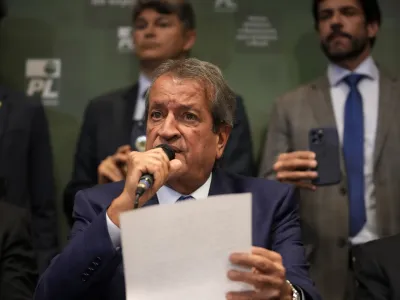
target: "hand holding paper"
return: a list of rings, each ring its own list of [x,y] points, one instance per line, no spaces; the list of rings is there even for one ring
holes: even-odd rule
[[[250,252],[251,248],[251,194],[240,194],[210,197],[206,200],[187,201],[173,205],[162,205],[144,208],[139,210],[126,213],[121,216],[122,241],[124,261],[127,300],[157,300],[198,299],[217,300],[224,299],[229,291],[250,291],[253,287],[245,283],[231,281],[227,277],[228,271],[234,267],[229,261],[229,255],[235,251]]]
[[[255,291],[233,292],[228,293],[227,299],[231,300],[254,299],[285,299],[281,297],[287,295],[288,299],[292,299],[292,293],[290,285],[286,283],[285,272],[282,262],[282,257],[277,253],[263,248],[253,247],[251,254],[247,253],[235,253],[230,256],[230,261],[235,264],[245,267],[252,268],[252,272],[244,271],[232,270],[228,272],[228,277],[234,281],[245,282],[254,286]]]

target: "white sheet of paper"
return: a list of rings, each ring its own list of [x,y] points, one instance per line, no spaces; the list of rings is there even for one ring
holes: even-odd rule
[[[228,270],[235,267],[229,263],[229,255],[233,252],[249,252],[251,248],[251,193],[213,196],[203,200],[189,200],[170,205],[156,205],[125,213],[121,215],[121,234],[125,276],[126,296],[128,300],[186,300],[190,299],[213,300],[223,300],[228,291],[252,290],[249,285],[230,281],[227,277]]]

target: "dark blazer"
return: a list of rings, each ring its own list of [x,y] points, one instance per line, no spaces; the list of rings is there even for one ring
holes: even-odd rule
[[[354,265],[355,275],[357,281],[356,300],[395,300],[400,299],[400,259],[399,255],[400,251],[400,235],[393,236],[370,242],[358,247],[355,252],[355,261]]]
[[[91,101],[87,107],[83,119],[83,123],[75,154],[75,162],[71,181],[68,184],[64,193],[64,211],[69,222],[72,226],[72,213],[75,194],[80,190],[94,186],[98,182],[97,169],[102,160],[108,156],[114,154],[119,146],[129,144],[131,139],[132,119],[137,97],[138,89],[138,83],[127,89],[122,89],[99,97]],[[251,134],[245,109],[241,98],[237,97],[237,106],[235,118],[235,124],[223,155],[220,165],[229,171],[245,175],[253,175],[253,154]]]
[[[27,210],[0,200],[0,300],[28,300],[32,299],[37,280],[36,258],[33,250],[29,216]]]
[[[57,226],[52,158],[52,154],[50,142],[48,125],[44,110],[39,100],[27,98],[22,94],[11,92],[0,86],[0,181],[5,182],[6,196],[6,201],[31,210],[33,230],[34,247],[38,255],[39,270],[44,270],[58,251]]]
[[[112,200],[122,192],[124,185],[124,181],[115,183],[100,185],[90,189],[81,191],[77,194],[74,209],[75,222],[73,226],[69,243],[61,254],[55,258],[40,280],[36,290],[35,299],[41,300],[66,299],[105,299],[125,299],[125,292],[121,250],[115,250],[108,233],[106,218],[106,211]],[[298,201],[294,196],[294,189],[288,185],[268,180],[230,174],[220,169],[216,169],[213,173],[209,195],[244,193],[252,191],[253,199],[252,213],[253,245],[271,249],[281,254],[286,271],[287,278],[295,285],[299,287],[308,295],[306,299],[320,299],[308,275],[308,266],[305,259],[305,252],[302,245],[297,206]],[[145,205],[157,205],[158,201],[156,195]]]

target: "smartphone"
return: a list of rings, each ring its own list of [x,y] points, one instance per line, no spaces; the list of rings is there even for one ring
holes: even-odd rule
[[[317,167],[314,170],[318,173],[318,177],[312,181],[313,184],[319,186],[338,184],[341,180],[340,157],[340,147],[337,129],[333,127],[334,128],[312,128],[309,132],[309,149],[316,154]]]

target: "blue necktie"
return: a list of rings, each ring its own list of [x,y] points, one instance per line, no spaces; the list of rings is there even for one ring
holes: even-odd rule
[[[365,76],[357,74],[352,74],[344,78],[344,82],[349,86],[350,90],[346,101],[344,113],[343,151],[347,175],[349,195],[350,236],[353,237],[362,229],[366,221],[366,213],[364,195],[364,127],[363,108],[362,97],[357,86],[360,81]]]
[[[187,195],[187,196],[182,195],[177,201],[177,202],[182,201],[194,199],[191,195]]]

